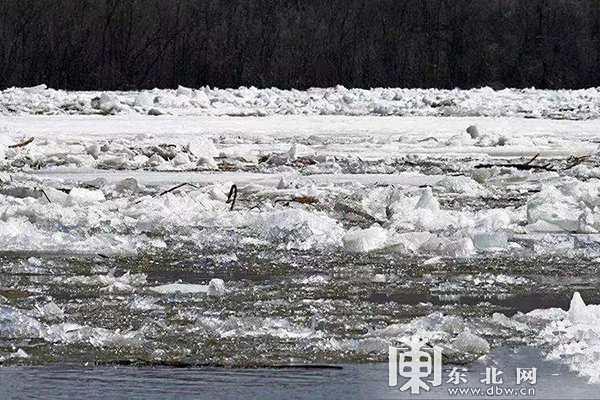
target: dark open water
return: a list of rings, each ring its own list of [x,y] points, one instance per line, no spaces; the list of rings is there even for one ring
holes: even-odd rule
[[[442,385],[433,389],[430,393],[415,395],[388,386],[388,364],[361,364],[343,365],[335,369],[233,369],[209,367],[189,368],[143,367],[99,367],[87,368],[79,366],[55,365],[44,367],[7,367],[0,369],[0,398],[5,399],[69,399],[82,398],[105,399],[134,399],[253,398],[268,399],[307,398],[338,399],[408,399],[449,398],[448,387],[472,387],[489,388],[479,382],[487,366],[493,365],[503,372],[504,382],[501,388],[535,387],[536,395],[527,398],[542,399],[600,399],[600,385],[586,383],[563,365],[542,360],[539,351],[531,348],[523,348],[517,353],[501,348],[495,350],[487,363],[473,363],[466,375],[468,383],[455,386],[447,383],[445,377]],[[538,368],[536,385],[515,386],[515,367],[529,368],[534,367]],[[451,369],[453,365],[444,365],[444,377]],[[478,396],[460,397],[451,398],[483,398]],[[498,399],[507,396],[490,396]]]

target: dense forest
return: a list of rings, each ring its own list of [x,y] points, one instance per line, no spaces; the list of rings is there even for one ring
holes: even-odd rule
[[[54,88],[77,89],[134,89],[185,86],[197,87],[205,85],[221,87],[255,86],[305,89],[312,86],[382,87],[415,87],[464,88],[484,86],[495,87],[580,88],[600,85],[600,0],[0,0],[0,88],[45,83]]]

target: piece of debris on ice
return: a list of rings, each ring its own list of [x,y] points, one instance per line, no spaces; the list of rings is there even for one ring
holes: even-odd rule
[[[477,139],[480,135],[479,131],[477,126],[473,125],[472,125],[468,127],[466,131],[470,135],[472,139]]]

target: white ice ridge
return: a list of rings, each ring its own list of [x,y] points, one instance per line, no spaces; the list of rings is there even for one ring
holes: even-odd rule
[[[312,88],[305,91],[272,88],[264,89],[241,87],[236,89],[200,88],[156,89],[144,91],[118,92],[72,92],[50,89],[43,84],[32,88],[10,88],[0,92],[0,115],[24,114],[100,114],[136,113],[159,116],[165,114],[253,116],[280,115],[335,115],[460,116],[520,116],[532,118],[575,119],[599,118],[600,114],[599,100],[600,94],[597,88],[581,90],[565,90],[507,89],[498,91],[488,88],[465,90],[378,88],[368,90],[362,89],[350,89],[340,86],[329,88]],[[469,137],[473,138],[479,134],[471,130]]]

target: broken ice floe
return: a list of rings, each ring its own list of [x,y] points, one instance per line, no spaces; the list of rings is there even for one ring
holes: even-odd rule
[[[125,347],[129,346],[138,347],[144,343],[144,338],[141,333],[133,331],[126,332],[114,331],[108,329],[81,325],[67,322],[55,324],[47,324],[37,319],[29,312],[12,307],[0,306],[0,334],[5,338],[38,338],[53,343],[87,343],[95,347]]]
[[[150,291],[161,294],[172,294],[176,293],[185,294],[192,294],[203,293],[212,296],[221,296],[225,294],[225,286],[223,280],[215,278],[210,281],[208,285],[204,285],[180,283],[172,283],[149,288]]]
[[[428,345],[436,345],[440,346],[447,361],[456,362],[471,362],[490,352],[492,346],[489,338],[513,340],[520,345],[534,345],[543,349],[548,359],[557,361],[565,364],[594,383],[600,383],[600,371],[598,367],[600,358],[600,305],[585,305],[579,293],[574,293],[569,311],[558,309],[537,309],[526,314],[518,313],[511,317],[495,312],[492,317],[469,319],[436,312],[423,317],[416,318],[409,322],[393,324],[381,329],[375,329],[366,334],[362,338],[330,341],[327,346],[340,351],[350,351],[362,353],[377,353],[386,354],[388,346],[402,346],[402,339],[418,337],[427,341]]]
[[[294,178],[293,186],[279,177],[268,182],[251,180],[239,187],[234,211],[226,201],[233,182],[225,179],[168,188],[142,183],[132,177],[110,181],[102,177],[76,182],[17,174],[0,187],[0,204],[4,207],[0,219],[0,243],[10,244],[15,251],[60,251],[112,255],[169,249],[171,241],[182,240],[198,247],[206,246],[208,237],[248,244],[253,241],[285,249],[314,250],[337,249],[362,253],[379,251],[452,257],[469,257],[479,252],[512,250],[531,251],[542,254],[556,249],[573,252],[585,247],[600,252],[600,246],[592,238],[600,230],[598,183],[594,180],[583,182],[571,177],[545,176],[543,185],[535,181],[523,183],[524,189],[516,189],[519,202],[515,206],[503,204],[493,207],[496,197],[502,198],[494,186],[497,182],[486,181],[482,184],[466,176],[448,176],[431,179],[425,175],[412,174],[410,178],[432,183],[422,188],[406,185],[382,185],[358,182],[321,183],[308,179]],[[173,147],[157,147],[170,162],[182,155],[212,157],[216,151],[211,141],[187,141],[186,154],[183,147],[172,153]]]

